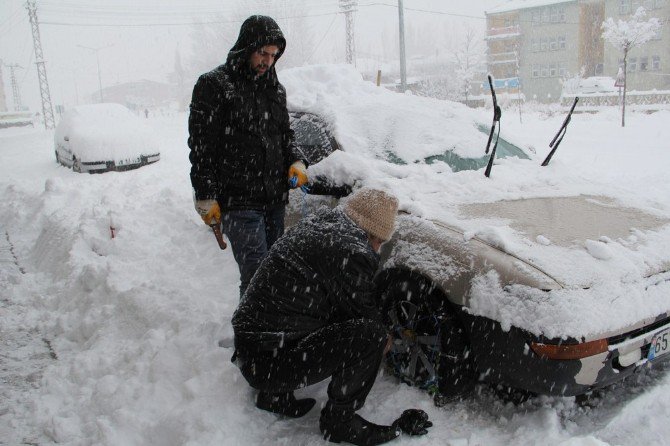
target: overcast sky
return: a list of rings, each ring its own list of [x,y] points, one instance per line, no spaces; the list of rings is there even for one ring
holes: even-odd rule
[[[72,105],[89,102],[91,95],[97,92],[99,84],[96,53],[100,63],[100,80],[103,88],[120,83],[144,79],[167,81],[167,74],[173,70],[176,50],[186,62],[193,47],[189,37],[196,22],[212,20],[214,26],[232,26],[225,21],[235,21],[240,12],[251,14],[260,12],[244,6],[250,2],[215,0],[48,0],[37,0],[38,16],[44,56],[53,104]],[[23,104],[36,111],[41,109],[32,37],[25,0],[0,0],[0,57],[6,65],[17,64],[24,68],[15,70]],[[445,39],[444,30],[453,31],[455,41],[466,25],[484,30],[484,12],[506,0],[404,0],[405,25],[436,30],[436,38]],[[316,46],[311,63],[344,62],[345,20],[338,7],[339,0],[304,0],[305,10],[299,12],[310,27]],[[356,42],[358,53],[376,52],[389,30],[397,30],[398,20],[397,0],[360,0],[355,19]],[[13,103],[9,69],[5,66],[3,72],[8,109],[12,109]],[[282,0],[276,0],[276,17],[296,15],[295,11],[281,10]],[[220,42],[226,51],[234,42]],[[424,43],[428,47],[444,42],[428,42]]]

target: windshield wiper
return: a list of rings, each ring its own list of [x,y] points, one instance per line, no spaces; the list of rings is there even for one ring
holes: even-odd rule
[[[492,126],[489,135],[488,141],[486,147],[485,153],[488,154],[490,145],[492,141],[493,136],[496,126],[496,122],[498,125],[498,132],[495,143],[492,150],[485,172],[485,176],[489,178],[495,156],[497,146],[500,133],[500,126],[501,110],[497,103],[497,99],[493,85],[491,75],[488,75],[488,79],[491,91],[494,111]]]
[[[574,110],[579,99],[579,97],[575,97],[574,101],[570,110],[562,125],[557,133],[548,146],[552,149],[545,159],[540,166],[547,166],[556,151],[562,140],[567,130],[567,126],[571,120],[571,116]]]

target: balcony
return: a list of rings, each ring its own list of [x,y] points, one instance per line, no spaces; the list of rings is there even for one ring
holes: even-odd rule
[[[497,28],[489,28],[487,31],[487,35],[484,40],[497,40],[517,38],[517,37],[521,36],[521,33],[519,25],[514,25],[505,27]]]

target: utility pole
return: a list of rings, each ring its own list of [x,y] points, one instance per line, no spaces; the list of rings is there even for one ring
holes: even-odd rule
[[[45,65],[41,43],[38,19],[37,18],[37,8],[35,0],[27,0],[26,5],[29,15],[32,30],[36,64],[40,89],[41,98],[44,122],[46,130],[55,128],[55,123]]]
[[[355,66],[355,45],[353,15],[356,9],[359,0],[340,0],[340,9],[345,13],[346,33],[346,62]]]
[[[400,61],[400,69],[401,91],[403,92],[407,89],[406,74],[406,61],[405,48],[404,25],[404,21],[403,0],[398,0],[399,24],[399,39]]]
[[[106,45],[108,46],[94,48],[81,45],[76,45],[79,47],[90,50],[95,52],[96,57],[98,77],[99,85],[99,89],[100,103],[103,103],[102,85],[101,80],[101,74],[99,60],[99,56],[98,54],[99,50],[109,47],[113,45]]]
[[[13,64],[11,65],[4,65],[10,69],[10,80],[12,87],[13,98],[14,104],[14,111],[20,111],[24,108],[21,102],[20,90],[16,78],[15,68],[23,69],[24,68],[17,64]]]
[[[4,91],[4,81],[2,72],[2,68],[3,64],[1,58],[0,61],[0,112],[5,112],[7,111],[5,94]]]

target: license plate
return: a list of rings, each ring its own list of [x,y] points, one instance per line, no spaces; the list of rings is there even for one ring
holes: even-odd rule
[[[648,355],[648,359],[652,360],[669,352],[670,350],[670,329],[666,329],[658,333],[656,333],[652,339]]]

